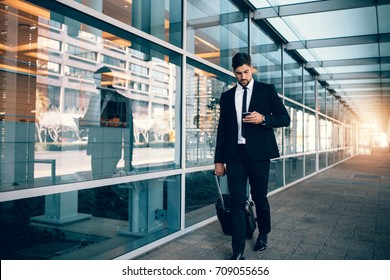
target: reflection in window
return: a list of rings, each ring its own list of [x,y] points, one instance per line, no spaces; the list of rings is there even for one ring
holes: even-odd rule
[[[285,96],[290,98],[298,102],[303,103],[302,68],[296,61],[292,59],[289,55],[285,53],[284,58],[284,88],[284,92]]]
[[[318,85],[318,109],[320,113],[325,114],[326,114],[326,88],[322,87],[323,86]]]
[[[37,39],[37,41],[41,48],[45,48],[49,50],[53,50],[60,51],[61,49],[61,45],[62,45],[60,41],[49,38],[43,37],[44,36],[39,36]]]
[[[340,103],[335,99],[333,106],[333,118],[337,120],[340,120]]]
[[[301,178],[304,176],[303,168],[304,162],[304,158],[303,156],[300,156],[296,157],[291,157],[286,159],[285,162],[285,183],[288,184]]]
[[[309,155],[305,155],[305,176],[307,176],[316,172],[316,156],[315,154],[311,154]]]
[[[187,25],[187,50],[192,53],[217,65],[219,65],[227,69],[231,69],[231,59],[234,54],[243,50],[247,51],[248,44],[247,21],[247,15],[243,12],[239,11],[232,1],[226,0],[216,0],[211,2],[201,1],[187,0],[187,14],[188,18]]]
[[[334,164],[335,162],[336,156],[335,158],[336,153],[339,153],[336,151],[329,151],[327,154],[327,165],[330,166]]]
[[[295,104],[290,102],[286,102],[286,106],[288,110],[291,119],[290,126],[285,128],[285,154],[292,154],[300,152],[303,152],[304,139],[303,136],[303,112],[301,107]]]
[[[275,84],[274,85],[278,93],[282,94],[282,81],[281,76],[282,72],[281,65],[281,49],[260,29],[255,25],[251,23],[252,52],[252,63],[256,71],[253,75],[254,79],[260,82]]]
[[[65,66],[64,69],[65,73],[63,73],[67,76],[81,78],[88,79],[92,79],[93,75],[93,72],[88,70],[75,67],[67,66]]]
[[[139,74],[147,76],[150,74],[148,74],[149,70],[147,67],[143,67],[139,65],[132,63],[130,63],[130,70],[135,74]]]
[[[216,132],[219,116],[219,101],[220,95],[223,91],[227,90],[228,86],[232,86],[234,81],[231,77],[225,75],[217,76],[218,73],[207,72],[208,68],[197,63],[196,65],[204,69],[195,67],[188,63],[187,66],[187,78],[188,76],[186,107],[186,162],[187,166],[206,165],[214,163],[214,153],[216,136]],[[225,80],[232,82],[229,84]]]
[[[305,152],[314,152],[316,148],[316,125],[315,116],[314,112],[310,111],[306,111],[304,115],[305,117]]]
[[[47,62],[47,70],[52,73],[56,73],[59,74],[60,72],[60,64],[51,62]]]
[[[321,116],[319,118],[319,150],[322,151],[326,150],[327,146],[327,125],[326,118],[325,118]]]
[[[218,196],[218,192],[215,180],[212,171],[205,171],[199,172],[186,174],[185,183],[186,186],[185,191],[185,205],[186,219],[185,226],[187,227],[211,217],[215,216],[215,206],[214,204],[217,200]],[[225,179],[223,176],[220,183],[223,188]]]
[[[97,60],[97,52],[89,50],[89,49],[78,46],[73,45],[69,44],[66,44],[66,52],[77,57],[84,58],[95,61]]]
[[[101,61],[102,63],[121,68],[125,68],[126,66],[126,65],[125,61],[114,57],[102,54],[101,57]]]
[[[304,98],[304,104],[309,107],[313,109],[316,109],[316,105],[315,86],[315,82],[311,75],[305,71],[304,72],[304,92],[303,90]]]
[[[342,144],[342,140],[340,136],[341,136],[340,124],[336,122],[334,122],[333,129],[334,134],[334,138],[335,148],[339,148],[341,147],[340,145]]]
[[[180,178],[176,176],[172,176],[129,183],[112,185],[91,189],[68,192],[1,203],[0,225],[4,230],[0,232],[0,238],[8,242],[2,242],[1,259],[55,259],[59,260],[102,259],[112,259],[124,253],[120,248],[125,246],[128,251],[133,250],[179,230],[180,226]]]
[[[153,44],[136,51],[128,47],[138,45],[74,20],[59,17],[62,22],[57,22],[41,16],[50,14],[40,11],[39,16],[29,14],[29,24],[35,28],[21,28],[17,34],[18,40],[9,40],[14,32],[10,30],[1,37],[1,43],[8,48],[15,43],[29,48],[22,47],[16,48],[17,53],[1,52],[1,56],[11,63],[0,73],[6,95],[1,100],[5,116],[1,125],[8,142],[1,146],[2,163],[1,190],[11,190],[15,188],[27,188],[95,179],[129,175],[157,170],[177,168],[180,164],[179,157],[180,152],[179,141],[175,136],[176,130],[180,125],[180,118],[174,118],[180,111],[180,100],[176,98],[176,92],[180,87],[181,80],[176,78],[180,73],[180,57],[160,48],[158,52],[153,51]],[[26,17],[17,15],[41,10],[38,8],[34,10],[22,5],[26,10],[19,13],[7,13],[3,4],[1,13],[6,13],[9,27],[21,25],[25,26]],[[134,94],[134,89],[130,85],[139,84],[142,95]],[[10,154],[25,151],[17,160]],[[137,74],[134,70],[138,70],[142,73],[156,73],[152,76]],[[134,69],[128,65],[143,65],[138,69]],[[64,52],[54,52],[64,46]],[[40,58],[37,65],[32,58]]]
[[[327,145],[327,149],[330,149],[335,148],[334,139],[334,135],[333,122],[329,120],[327,120],[326,123],[326,134],[327,142],[326,140]]]
[[[328,166],[327,163],[327,152],[321,152],[323,153],[319,153],[319,170],[326,168]]]
[[[334,114],[334,96],[332,95],[327,91],[326,94],[326,115],[332,118],[334,116],[333,112]]]
[[[283,160],[281,159],[275,159],[270,161],[270,167],[269,180],[268,187],[268,191],[270,192],[279,188],[284,185],[283,178]]]
[[[352,145],[352,128],[350,127],[346,127],[345,130],[345,147],[351,147]]]
[[[157,1],[149,0],[125,0],[121,1],[115,0],[95,0],[93,1],[82,1],[83,4],[112,18],[150,34],[160,39],[180,47],[182,34],[181,26],[182,18],[182,0],[161,0]]]

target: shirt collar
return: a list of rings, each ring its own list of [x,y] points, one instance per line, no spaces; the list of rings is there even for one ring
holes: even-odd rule
[[[251,80],[246,87],[247,87],[247,90],[250,91],[253,89],[254,79],[252,78]],[[237,82],[237,84],[236,82],[238,88],[243,91],[243,86]]]

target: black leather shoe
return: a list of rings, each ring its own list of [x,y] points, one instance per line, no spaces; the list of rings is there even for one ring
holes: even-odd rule
[[[244,253],[239,252],[241,253],[233,253],[233,254],[230,259],[231,260],[245,260],[245,258],[243,254]]]
[[[254,250],[257,251],[262,251],[266,249],[267,248],[268,236],[267,234],[259,234],[257,241],[254,247]]]

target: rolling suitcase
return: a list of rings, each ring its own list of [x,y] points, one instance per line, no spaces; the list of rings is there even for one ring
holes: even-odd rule
[[[222,230],[224,234],[228,235],[232,235],[232,227],[230,207],[230,194],[222,194],[221,190],[218,176],[215,176],[216,183],[218,188],[219,197],[215,204],[218,219],[221,225]],[[253,238],[253,234],[256,229],[256,220],[254,208],[254,204],[250,196],[249,197],[246,203],[246,236],[249,240]]]

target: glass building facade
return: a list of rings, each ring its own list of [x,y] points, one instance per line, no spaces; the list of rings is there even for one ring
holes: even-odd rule
[[[252,20],[250,11],[230,0],[218,0],[213,2],[188,0],[136,0],[18,1],[2,0],[0,4],[0,87],[2,96],[0,100],[0,127],[1,131],[0,162],[0,227],[1,259],[104,259],[131,258],[216,219],[214,203],[218,195],[212,172],[220,94],[236,84],[231,69],[231,57],[238,52],[249,52],[252,56],[256,80],[274,84],[292,117],[290,127],[275,129],[281,157],[271,161],[269,191],[274,192],[353,156],[353,117],[333,95],[320,85],[310,73]],[[222,177],[222,186],[226,191],[226,180]]]

